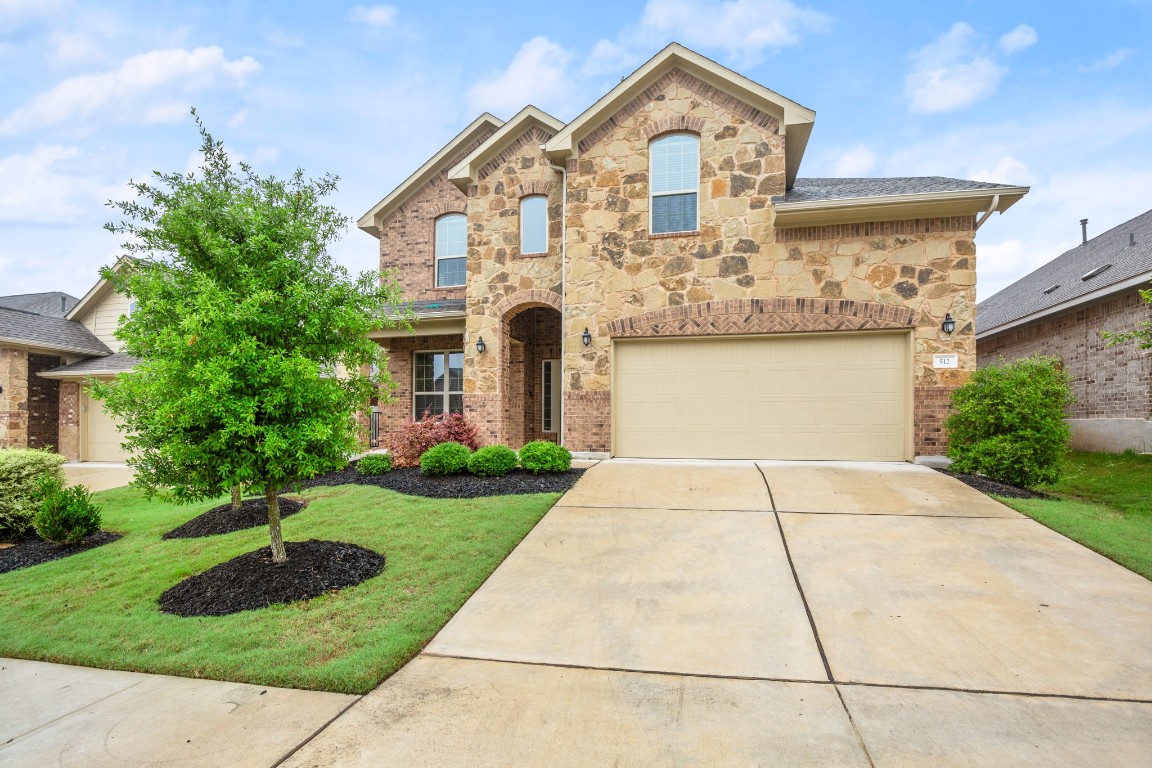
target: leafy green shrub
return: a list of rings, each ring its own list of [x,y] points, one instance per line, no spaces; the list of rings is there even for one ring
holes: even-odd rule
[[[505,475],[517,466],[517,457],[516,452],[505,446],[499,445],[481,447],[469,457],[467,468],[473,474],[479,476],[501,476]]]
[[[465,470],[472,452],[468,447],[454,442],[443,442],[429,449],[422,454],[419,461],[422,474],[432,476],[441,476],[457,474]]]
[[[568,471],[571,466],[572,456],[569,450],[557,444],[547,441],[536,441],[528,443],[521,448],[519,454],[520,463],[523,469],[537,474],[542,473],[556,473]]]
[[[393,462],[392,457],[388,454],[369,454],[361,458],[357,463],[356,467],[360,475],[372,476],[379,475],[389,472],[393,466]]]
[[[66,461],[65,457],[47,450],[29,449],[2,449],[0,453],[0,539],[16,537],[31,529],[40,497],[39,482],[43,477],[54,477],[63,485],[64,477],[61,465]]]
[[[80,484],[65,489],[59,479],[53,476],[45,476],[39,484],[38,489],[42,497],[34,521],[35,530],[41,538],[60,544],[72,545],[80,542],[83,538],[100,530],[101,520],[100,507],[92,503],[88,489]]]
[[[946,421],[949,443],[948,455],[953,461],[951,469],[963,473],[978,473],[999,481],[1026,488],[1056,482],[1060,477],[1070,438],[1070,430],[1063,420],[1065,406],[1074,401],[1069,377],[1056,357],[1036,356],[990,366],[976,371],[969,383],[957,389],[951,398],[956,412]]]

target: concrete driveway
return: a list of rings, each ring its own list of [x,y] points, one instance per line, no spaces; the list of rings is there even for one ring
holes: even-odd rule
[[[124,464],[119,464],[96,462],[78,462],[64,464],[62,468],[69,485],[86,485],[91,492],[95,492],[128,485],[133,480],[133,471]]]
[[[419,656],[286,761],[287,766],[646,766],[857,765],[861,766],[1152,765],[1152,583],[937,472],[903,464],[615,462],[598,464],[561,500]]]

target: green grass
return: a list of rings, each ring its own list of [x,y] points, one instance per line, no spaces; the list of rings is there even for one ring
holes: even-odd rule
[[[382,553],[388,558],[383,574],[362,584],[308,601],[218,617],[177,617],[159,612],[157,600],[163,591],[191,575],[268,543],[266,527],[201,539],[162,540],[159,536],[220,502],[181,507],[146,499],[136,490],[116,489],[94,495],[103,508],[104,529],[125,534],[116,542],[56,561],[0,575],[0,656],[68,663],[98,667],[352,693],[365,693],[416,655],[556,501],[560,493],[459,500],[440,500],[406,496],[374,487],[350,485],[307,490],[308,508],[282,522],[286,541],[317,539],[348,541]]]
[[[1151,580],[1152,576],[1152,456],[1144,455],[1076,452],[1070,455],[1064,476],[1059,483],[1043,488],[1044,492],[1059,498],[1052,500],[999,498],[1003,503]]]

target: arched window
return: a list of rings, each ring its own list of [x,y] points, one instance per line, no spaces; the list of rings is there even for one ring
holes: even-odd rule
[[[659,234],[694,231],[698,229],[699,139],[696,135],[679,133],[662,136],[650,142],[650,188],[651,234]]]
[[[436,287],[457,286],[465,285],[466,280],[467,218],[464,214],[447,214],[435,220],[435,253]]]
[[[548,252],[547,198],[541,195],[523,197],[520,204],[521,254],[539,254]]]

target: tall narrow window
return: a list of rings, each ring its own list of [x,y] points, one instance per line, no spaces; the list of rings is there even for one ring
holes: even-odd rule
[[[560,360],[543,360],[542,365],[541,389],[542,431],[546,433],[554,433],[559,431],[561,404],[561,387]]]
[[[419,419],[426,410],[432,414],[453,413],[462,413],[463,377],[463,351],[437,351],[435,352],[416,352],[414,358],[414,418]]]
[[[521,254],[538,254],[547,252],[547,198],[539,195],[524,197],[520,206]]]
[[[650,143],[651,234],[659,234],[694,231],[698,228],[699,138],[691,134],[671,134],[656,139]]]
[[[467,218],[462,214],[448,214],[437,219],[435,225],[436,286],[440,287],[465,285],[466,278]]]

